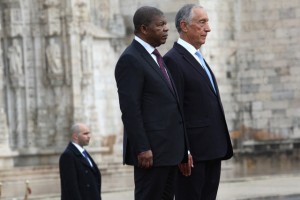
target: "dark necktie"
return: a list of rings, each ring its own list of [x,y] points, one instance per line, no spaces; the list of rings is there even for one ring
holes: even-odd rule
[[[89,158],[87,153],[85,149],[83,152],[82,152],[85,158],[90,165],[92,167],[93,167],[92,163]]]
[[[200,61],[201,65],[205,71],[208,76],[212,86],[213,86],[214,91],[216,92],[212,77],[212,76],[204,61],[204,60],[200,52],[198,51],[194,54],[196,54]]]
[[[169,85],[169,86],[173,92],[173,88],[169,77],[166,71],[166,70],[162,56],[160,54],[156,48],[152,53],[155,55],[160,69],[163,75],[167,81]]]

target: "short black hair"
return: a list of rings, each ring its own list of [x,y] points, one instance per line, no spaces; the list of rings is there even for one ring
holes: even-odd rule
[[[140,27],[143,25],[147,26],[150,25],[153,20],[154,17],[158,16],[162,16],[164,15],[162,11],[154,7],[148,6],[143,6],[136,10],[136,11],[133,17],[133,22],[135,30],[134,32],[136,33],[140,31]]]

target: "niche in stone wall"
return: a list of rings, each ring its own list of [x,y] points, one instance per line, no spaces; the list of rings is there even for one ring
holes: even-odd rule
[[[20,37],[15,37],[9,38],[5,41],[5,55],[4,53],[6,63],[4,72],[5,78],[5,86],[6,96],[5,100],[6,104],[6,112],[8,116],[8,124],[10,132],[11,137],[10,141],[12,148],[21,148],[27,146],[27,139],[26,135],[27,131],[26,122],[26,96],[25,91],[26,83],[25,76],[23,47],[22,38]]]
[[[55,35],[55,36],[46,37],[44,42],[45,46],[44,53],[45,58],[44,69],[42,70],[43,82],[43,86],[41,90],[42,94],[42,105],[40,105],[39,115],[38,120],[39,131],[41,132],[40,139],[47,146],[57,146],[64,145],[66,141],[66,135],[68,131],[70,122],[70,108],[71,104],[70,95],[70,89],[66,82],[66,73],[63,45],[60,37]]]

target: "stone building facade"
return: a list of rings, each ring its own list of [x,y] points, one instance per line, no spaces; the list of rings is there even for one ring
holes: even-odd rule
[[[1,91],[0,106],[1,114],[0,127],[3,131],[0,148],[5,150],[0,152],[1,162],[4,156],[6,165],[30,165],[33,160],[37,164],[49,164],[57,162],[57,160],[46,159],[53,151],[62,150],[69,139],[69,127],[75,121],[81,121],[89,124],[93,135],[93,145],[96,151],[100,151],[102,136],[109,134],[121,132],[116,92],[114,88],[113,67],[122,47],[122,39],[125,34],[125,27],[116,3],[112,7],[109,0],[100,1],[72,0],[68,1],[52,0],[1,0],[0,6],[1,68]],[[22,158],[24,154],[26,161]]]
[[[133,29],[132,16],[137,7],[144,5],[156,6],[164,11],[168,20],[169,32],[168,42],[160,48],[161,52],[166,52],[178,38],[174,23],[175,13],[186,2],[182,0],[121,0],[0,0],[0,173],[0,182],[3,174],[1,170],[15,168],[22,166],[56,166],[59,154],[63,150],[69,139],[68,129],[74,121],[82,121],[90,125],[93,137],[90,149],[99,163],[106,163],[103,154],[107,154],[106,144],[120,143],[122,136],[122,126],[114,78],[114,66],[122,50],[131,42]],[[199,3],[206,8],[210,21],[211,30],[202,51],[215,74],[218,82],[231,135],[236,149],[251,148],[261,141],[265,144],[287,142],[285,148],[299,148],[300,127],[300,0],[275,0],[271,1],[249,0],[228,0],[224,1],[212,0],[192,0],[188,3]],[[115,144],[114,154],[121,154],[120,144]],[[116,139],[108,142],[109,135]]]

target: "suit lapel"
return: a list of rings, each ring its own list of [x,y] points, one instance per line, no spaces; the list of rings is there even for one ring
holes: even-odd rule
[[[174,48],[182,55],[185,60],[191,64],[191,66],[207,81],[205,81],[206,83],[215,95],[217,95],[212,86],[208,76],[204,69],[203,68],[197,60],[183,47],[177,43],[175,41],[174,46]],[[205,60],[205,62],[210,71],[214,81],[215,86],[217,87],[216,85],[215,78],[213,74],[213,73],[208,66],[208,65]]]
[[[173,89],[172,94],[174,94],[178,102],[179,102],[179,99],[177,91],[176,86],[172,77],[171,74],[166,66],[165,67],[167,71],[172,85]]]
[[[155,61],[153,59],[150,54],[146,51],[144,47],[136,41],[134,39],[133,43],[134,45],[138,50],[141,54],[141,55],[144,59],[154,70],[159,75],[162,80],[167,86],[170,92],[174,95],[175,95],[170,87],[170,86],[166,79],[159,68],[159,67]],[[166,66],[165,67],[169,76],[171,80],[171,77],[170,72],[168,70]],[[174,85],[172,82],[173,89],[175,89]]]
[[[91,168],[92,168],[89,163],[79,150],[70,142],[68,146],[68,147],[75,155],[76,156],[77,156],[81,163],[85,165],[90,167]],[[90,156],[89,157],[91,160]],[[94,163],[93,164],[94,166]]]
[[[84,158],[86,161],[85,163],[89,165],[88,166],[92,169],[92,171],[97,174],[99,173],[97,166],[95,162],[89,154],[87,151],[87,154],[89,158],[92,163],[93,167],[90,166],[90,162],[89,164],[88,161]]]
[[[217,96],[221,96],[219,94],[219,91],[216,79],[213,72],[212,71],[208,64],[205,60],[204,58],[204,61],[207,67],[211,74],[213,81],[216,91],[215,93]],[[212,87],[211,87],[212,89],[214,88]]]

